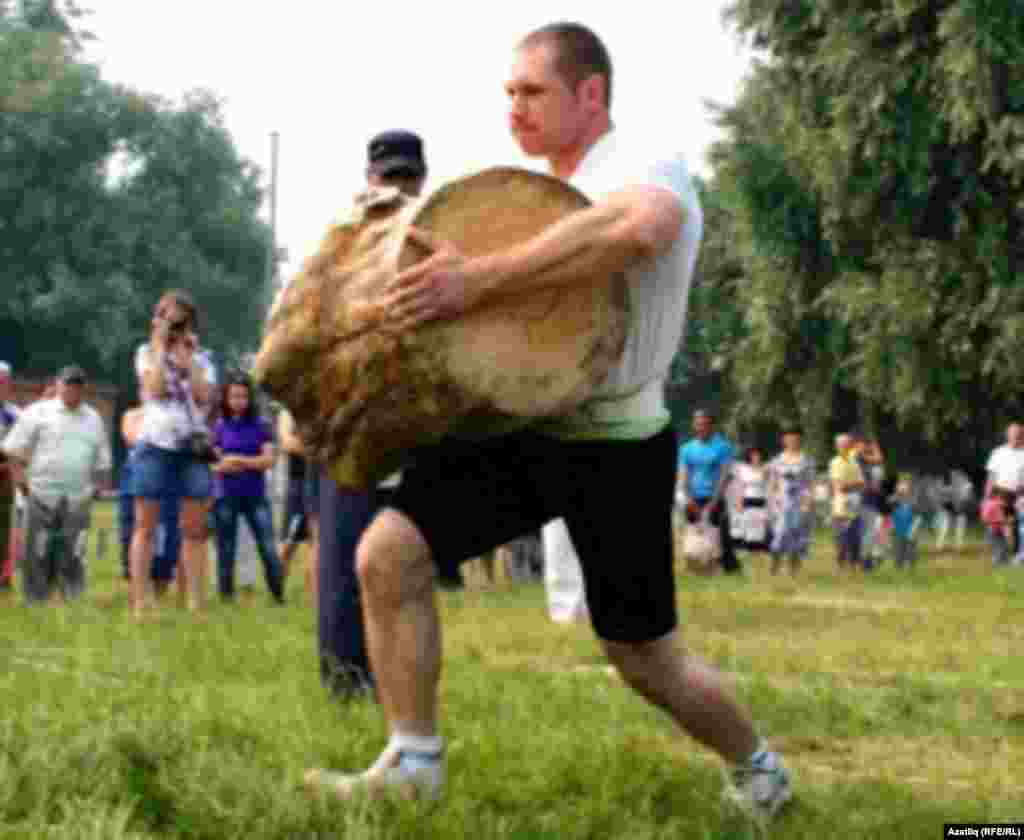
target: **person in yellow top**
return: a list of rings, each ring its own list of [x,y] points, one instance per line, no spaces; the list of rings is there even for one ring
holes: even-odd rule
[[[839,568],[860,566],[861,530],[860,504],[865,482],[863,472],[855,459],[854,442],[850,435],[842,434],[835,439],[837,454],[830,462],[829,473],[832,495],[832,522]]]

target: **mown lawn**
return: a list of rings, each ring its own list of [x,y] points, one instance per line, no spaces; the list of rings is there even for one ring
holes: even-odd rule
[[[449,739],[449,787],[441,804],[383,803],[347,805],[308,798],[300,783],[309,766],[363,767],[376,756],[385,734],[376,706],[329,702],[318,682],[312,611],[294,575],[287,608],[271,608],[262,594],[249,606],[213,606],[201,624],[169,605],[154,624],[135,625],[113,583],[118,551],[110,539],[106,556],[90,559],[91,588],[84,602],[58,609],[27,609],[12,595],[0,602],[0,838],[515,838],[521,840],[576,838],[743,838],[753,832],[719,807],[720,765],[607,673],[587,628],[554,626],[545,617],[542,587],[504,583],[441,596],[445,625],[444,730]],[[798,797],[772,832],[786,838],[939,838],[945,821],[1024,821],[1024,568],[993,572],[980,542],[964,552],[925,553],[917,570],[900,573],[888,566],[871,578],[836,576],[829,548],[822,543],[799,581],[768,576],[765,562],[752,561],[745,580],[680,578],[680,601],[690,647],[734,675],[736,689],[797,774]],[[110,506],[101,506],[95,528],[110,528]]]

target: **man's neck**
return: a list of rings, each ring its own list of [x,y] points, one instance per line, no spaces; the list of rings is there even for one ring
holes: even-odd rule
[[[567,181],[573,176],[588,153],[596,143],[612,130],[612,125],[609,117],[605,116],[601,119],[596,121],[584,132],[576,143],[548,159],[550,172],[554,175]]]

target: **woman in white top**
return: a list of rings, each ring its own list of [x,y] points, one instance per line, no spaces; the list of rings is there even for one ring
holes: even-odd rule
[[[747,550],[764,552],[768,551],[768,513],[766,505],[768,481],[768,475],[761,451],[755,447],[749,447],[742,462],[737,465],[735,471],[738,486],[739,500],[739,530],[740,545]]]
[[[212,491],[212,477],[203,447],[204,434],[209,441],[204,412],[210,396],[210,371],[198,352],[195,305],[186,292],[172,291],[163,295],[155,307],[150,343],[139,348],[135,361],[144,400],[132,478],[135,500],[135,525],[131,549],[131,599],[134,618],[143,618],[146,603],[146,585],[154,548],[154,538],[159,522],[161,497],[175,493],[179,494],[182,543],[178,573],[183,575],[190,610],[202,609],[207,503]]]

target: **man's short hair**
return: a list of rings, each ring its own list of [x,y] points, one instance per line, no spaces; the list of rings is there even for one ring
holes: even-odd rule
[[[605,105],[610,109],[612,97],[612,66],[609,53],[601,39],[591,30],[582,24],[570,22],[556,22],[533,31],[520,42],[520,48],[532,47],[547,43],[553,44],[557,52],[555,66],[557,71],[574,93],[582,81],[594,74],[601,74],[605,80]]]

